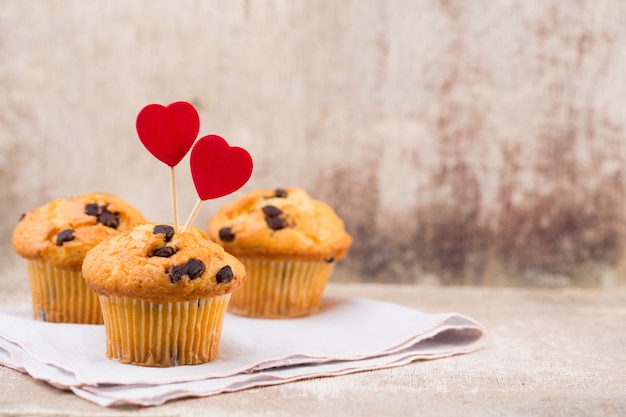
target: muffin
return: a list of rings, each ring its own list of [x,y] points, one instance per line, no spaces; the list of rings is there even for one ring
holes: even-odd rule
[[[239,259],[246,267],[248,280],[242,289],[232,296],[229,311],[239,315],[264,318],[287,318],[305,316],[316,313],[320,308],[322,294],[336,263],[345,257],[352,243],[352,237],[345,231],[344,222],[327,203],[312,199],[303,189],[297,188],[253,191],[222,207],[209,221],[208,227],[209,237]]]
[[[26,260],[32,295],[33,314],[36,319],[48,322],[55,322],[93,324],[102,324],[102,316],[97,296],[88,289],[81,274],[81,267],[85,254],[97,244],[109,236],[120,233],[146,221],[140,212],[117,196],[105,193],[89,193],[69,198],[60,198],[24,214],[14,230],[12,241],[15,251]]]
[[[106,357],[125,363],[145,366],[166,367],[197,364],[211,361],[217,356],[223,321],[231,293],[241,286],[246,278],[245,268],[236,258],[224,251],[222,247],[210,241],[204,232],[197,228],[190,228],[182,233],[176,233],[171,225],[144,224],[127,232],[110,237],[89,251],[83,263],[82,271],[88,286],[100,296],[106,332]]]

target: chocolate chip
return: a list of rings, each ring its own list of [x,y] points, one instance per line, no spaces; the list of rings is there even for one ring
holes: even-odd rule
[[[196,259],[192,258],[187,261],[186,265],[177,265],[170,268],[168,272],[170,276],[170,282],[175,283],[179,281],[186,275],[192,280],[200,277],[205,271],[205,265],[200,261]]]
[[[287,227],[288,225],[286,221],[281,217],[266,217],[265,219],[268,226],[270,228],[273,230],[279,230]]]
[[[163,257],[170,257],[176,253],[176,249],[170,246],[164,246],[153,251],[152,256]]]
[[[230,227],[224,227],[219,230],[219,239],[225,242],[230,242],[234,240],[235,239],[235,235],[236,234],[232,233],[232,228]]]
[[[116,230],[120,223],[120,221],[119,217],[117,213],[112,213],[106,210],[106,207],[103,212],[99,215],[98,216],[98,222],[104,225],[105,226],[110,227]]]
[[[262,208],[263,213],[268,217],[275,217],[279,216],[283,213],[280,209],[276,207],[271,205],[267,205]]]
[[[20,217],[19,218],[18,222],[20,222],[26,217],[26,213],[22,213]]]
[[[93,216],[98,216],[102,211],[102,207],[96,203],[85,204],[85,214]]]
[[[187,275],[187,271],[184,265],[175,265],[170,268],[168,272],[170,276],[170,281],[171,283],[175,283],[181,280],[183,276]]]
[[[216,275],[216,279],[217,283],[227,283],[231,281],[234,277],[234,275],[231,267],[227,265],[226,265],[219,270]]]
[[[330,257],[324,260],[324,261],[328,263],[332,263],[336,260],[335,259],[334,257]]]
[[[66,242],[71,241],[75,239],[74,230],[72,229],[66,229],[61,231],[57,234],[56,243],[57,246],[62,246],[64,242]]]
[[[283,213],[283,211],[277,207],[271,205],[267,205],[261,208],[266,217],[265,218],[268,227],[274,230],[279,230],[289,226],[284,218],[280,217]]]
[[[169,242],[173,237],[175,232],[173,227],[168,225],[156,225],[153,230],[154,235],[155,234],[165,234],[164,238],[166,242]]]
[[[279,188],[278,187],[275,191],[274,196],[280,198],[286,198],[287,196],[287,191],[283,189]]]
[[[98,222],[106,226],[116,229],[119,227],[120,221],[119,216],[119,212],[110,212],[106,206],[100,205],[96,203],[85,204],[85,214],[89,215],[96,216]]]
[[[201,276],[205,271],[205,265],[200,261],[196,259],[191,258],[185,265],[189,278],[193,280]]]

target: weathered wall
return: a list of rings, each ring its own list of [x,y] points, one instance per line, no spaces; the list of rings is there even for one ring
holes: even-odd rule
[[[514,285],[614,285],[623,279],[626,131],[626,3],[616,0],[582,1],[400,1],[252,1],[159,1],[0,0],[0,231],[3,235],[1,268],[20,264],[10,248],[9,237],[19,214],[52,198],[99,190],[120,194],[155,220],[170,220],[168,171],[142,148],[134,130],[135,115],[148,102],[193,101],[201,114],[201,134],[217,133],[251,151],[257,170],[247,188],[299,185],[335,206],[355,238],[353,250],[336,275],[335,280]],[[178,170],[179,198],[183,218],[197,199],[184,161]],[[231,197],[205,204],[196,222],[201,227],[214,210]]]

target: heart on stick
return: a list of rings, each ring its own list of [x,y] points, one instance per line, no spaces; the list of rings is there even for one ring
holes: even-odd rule
[[[136,119],[136,130],[141,141],[147,150],[160,161],[171,167],[176,166],[184,157],[191,148],[198,134],[200,125],[199,115],[194,107],[189,103],[180,101],[166,106],[155,104],[148,105],[141,110]]]
[[[197,193],[202,201],[221,197],[233,193],[242,187],[249,179],[252,173],[253,163],[250,154],[244,149],[240,147],[231,147],[222,137],[215,135],[207,135],[197,141],[191,152],[190,160],[192,177]]]

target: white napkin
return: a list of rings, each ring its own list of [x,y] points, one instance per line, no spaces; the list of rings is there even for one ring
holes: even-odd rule
[[[105,326],[44,323],[13,312],[0,312],[0,364],[27,373],[56,387],[73,391],[78,396],[103,406],[130,404],[149,406],[157,405],[176,398],[212,395],[266,385],[274,385],[307,378],[344,374],[403,365],[417,360],[432,359],[470,352],[480,347],[487,335],[482,325],[468,317],[457,313],[437,314],[424,313],[395,304],[359,298],[326,298],[319,314],[304,318],[283,320],[253,319],[226,314],[218,358],[206,364],[165,368],[155,368],[127,365],[105,358]]]

